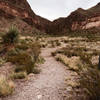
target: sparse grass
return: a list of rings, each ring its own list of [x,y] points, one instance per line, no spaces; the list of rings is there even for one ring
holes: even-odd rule
[[[7,96],[13,93],[15,86],[15,84],[11,81],[7,80],[5,76],[0,76],[0,96]]]
[[[59,50],[57,50],[57,51],[52,53],[52,55],[56,56],[56,54],[61,54],[65,55],[70,58],[74,56],[79,57],[80,57],[80,61],[81,60],[83,64],[87,64],[88,66],[93,67],[92,62],[91,63],[92,56],[94,56],[98,54],[98,52],[93,53],[95,52],[88,53],[88,51],[92,51],[88,49],[87,49],[84,47],[65,47],[67,48],[63,48]]]
[[[99,50],[100,52],[99,48],[97,48],[98,43],[100,43],[97,41],[100,41],[97,36],[93,35],[93,34],[89,36],[89,33],[88,35],[84,36],[86,35],[82,36],[85,37],[83,41],[83,39],[79,39],[79,41],[77,38],[77,41],[71,38],[70,40],[70,37],[68,41],[66,38],[66,43],[69,44],[68,46],[60,49],[55,52],[51,53],[51,55],[55,57],[57,61],[59,61],[66,65],[70,70],[77,72],[77,74],[80,75],[76,77],[80,77],[80,78],[79,83],[80,81],[80,86],[79,88],[81,92],[82,96],[86,97],[85,99],[83,98],[79,100],[100,100],[100,91],[99,93],[100,85],[100,73],[96,68],[98,67],[97,63],[98,57],[100,53]],[[73,62],[75,61],[71,59],[75,57],[75,58],[79,57],[81,59],[76,59],[76,63]],[[97,60],[95,61],[94,62],[93,64],[93,59],[94,60]],[[65,40],[61,41],[64,42],[64,41]],[[81,91],[82,89],[84,91]],[[95,44],[94,46],[92,45]],[[75,90],[74,92],[76,93]]]

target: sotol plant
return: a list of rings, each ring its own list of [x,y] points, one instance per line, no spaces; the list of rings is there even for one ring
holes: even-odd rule
[[[18,41],[18,37],[19,31],[18,32],[17,28],[13,27],[11,27],[7,33],[2,36],[2,40],[3,44],[8,45],[14,44]]]

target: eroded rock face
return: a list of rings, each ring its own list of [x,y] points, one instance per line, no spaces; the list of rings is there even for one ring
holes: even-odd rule
[[[89,29],[93,28],[100,27],[100,16],[96,17],[95,17],[87,19],[86,20],[81,22],[82,23],[74,22],[73,23],[71,29],[71,30],[75,31],[73,30],[81,29],[79,30],[84,29]]]
[[[39,30],[43,32],[45,32],[51,34],[51,33],[53,34],[57,34],[68,33],[69,31],[82,30],[100,27],[100,3],[88,10],[85,10],[80,8],[73,12],[67,17],[63,18],[60,18],[52,22],[46,19],[36,15],[32,10],[30,6],[27,1],[28,0],[0,0],[0,22],[4,21],[4,20],[5,18],[7,24],[7,20],[10,24],[11,20],[13,22],[15,22],[17,18],[18,19],[22,22],[22,25],[26,23],[28,27],[28,24],[30,28],[34,27]],[[6,22],[2,22],[4,23]],[[20,24],[19,26],[21,26]],[[1,25],[0,27],[1,29]]]
[[[12,19],[11,20],[14,18],[17,18],[23,21],[29,25],[29,26],[34,27],[45,32],[46,32],[46,28],[47,24],[48,24],[51,22],[41,17],[36,15],[32,10],[30,6],[27,1],[28,0],[0,0],[0,17],[4,18],[8,20]]]
[[[9,4],[4,2],[0,2],[0,9],[4,11],[6,12],[4,13],[8,13],[10,15],[18,17],[26,17],[24,18],[28,17],[29,17],[29,16],[28,12],[23,9],[18,9],[14,7],[9,5]]]
[[[63,18],[60,18],[56,20],[52,23],[53,28],[51,28],[51,31],[57,34],[60,33],[66,33],[70,31],[83,30],[94,28],[100,28],[100,3],[97,4],[97,5],[87,10],[82,9],[80,8],[73,12],[67,17]]]

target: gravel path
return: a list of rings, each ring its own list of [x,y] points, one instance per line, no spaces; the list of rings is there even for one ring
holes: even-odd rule
[[[42,54],[41,54],[44,58],[46,60],[44,64],[42,64],[40,68],[41,68],[41,72],[37,77],[34,81],[34,79],[30,81],[24,86],[23,86],[21,90],[23,91],[20,91],[19,89],[15,95],[8,97],[5,99],[2,100],[64,100],[63,96],[63,92],[62,88],[63,90],[65,86],[65,77],[69,75],[69,71],[67,72],[64,65],[59,62],[58,62],[51,56],[51,52],[57,49],[58,48],[52,49],[54,48],[46,48],[42,50]]]

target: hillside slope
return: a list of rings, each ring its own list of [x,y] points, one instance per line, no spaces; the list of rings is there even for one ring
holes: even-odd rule
[[[81,30],[85,29],[83,30],[94,28],[100,28],[100,3],[97,4],[97,5],[89,9],[85,10],[81,8],[78,9],[70,14],[68,17],[64,18],[60,18],[54,21],[53,22],[51,26],[53,27],[50,29],[50,32],[57,33],[55,34],[61,33],[59,34],[68,32],[70,31]]]

